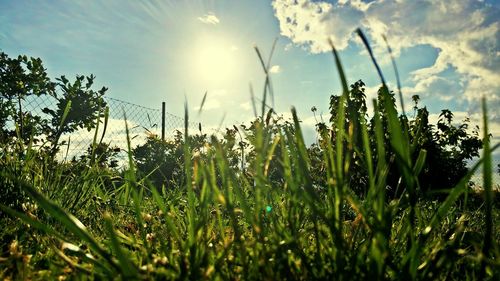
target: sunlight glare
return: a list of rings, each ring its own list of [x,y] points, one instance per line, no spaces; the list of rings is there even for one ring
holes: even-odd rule
[[[192,68],[195,79],[204,84],[208,85],[221,84],[232,80],[235,76],[237,69],[237,59],[238,48],[223,39],[214,37],[205,38],[195,45],[192,52]]]

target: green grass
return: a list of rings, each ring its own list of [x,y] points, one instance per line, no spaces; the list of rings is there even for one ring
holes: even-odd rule
[[[296,111],[292,109],[293,123],[273,128],[265,119],[266,95],[273,93],[265,62],[257,49],[258,54],[267,77],[260,119],[255,124],[255,137],[252,141],[256,153],[251,175],[231,167],[223,141],[215,139],[208,143],[205,158],[193,154],[189,141],[184,144],[184,188],[172,189],[152,186],[147,179],[138,180],[131,153],[128,166],[119,185],[110,190],[108,181],[116,175],[94,164],[77,168],[65,163],[54,165],[50,158],[27,148],[28,153],[21,155],[6,145],[2,149],[2,182],[11,184],[27,195],[21,209],[0,204],[2,250],[0,260],[0,278],[5,279],[147,279],[213,279],[276,280],[287,279],[310,280],[320,279],[359,280],[496,280],[500,275],[499,234],[498,223],[500,215],[493,199],[491,153],[498,145],[493,146],[487,141],[481,158],[464,179],[441,201],[423,200],[417,197],[418,176],[426,157],[426,151],[422,151],[412,160],[407,132],[401,127],[396,110],[390,103],[375,105],[375,132],[376,150],[371,152],[367,124],[359,124],[363,143],[356,145],[351,132],[342,129],[323,151],[322,160],[325,166],[327,186],[319,188],[312,184],[311,160],[307,152]],[[383,131],[379,114],[381,107],[388,111],[391,147],[396,153],[395,164],[400,168],[401,180],[407,188],[405,196],[390,201],[385,195],[386,179],[390,163],[385,161],[373,162],[371,155],[384,159],[387,152],[383,144]],[[364,164],[369,176],[367,197],[361,200],[349,187],[351,152],[365,150]],[[467,184],[471,176],[482,166],[484,178],[484,203],[475,205],[463,203],[468,191]],[[335,61],[346,98],[348,85],[339,56],[332,46]],[[280,162],[283,172],[281,180],[272,180],[269,172],[272,161]],[[483,102],[484,140],[488,139],[486,102]],[[389,94],[384,78],[379,70],[384,87],[382,95]],[[339,116],[344,116],[345,106],[338,106]],[[344,120],[339,118],[337,128],[343,128]],[[186,108],[185,120],[187,125],[189,116]],[[366,38],[359,33],[370,51]],[[185,140],[189,135],[186,124]]]

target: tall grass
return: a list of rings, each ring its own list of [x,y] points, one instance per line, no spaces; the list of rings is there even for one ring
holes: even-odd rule
[[[20,188],[29,198],[30,203],[22,211],[0,204],[1,211],[10,216],[1,218],[6,227],[2,233],[4,250],[0,264],[0,277],[19,279],[49,279],[66,276],[77,279],[249,279],[270,279],[409,280],[446,279],[457,280],[496,279],[500,273],[500,258],[498,248],[498,227],[494,222],[499,213],[493,207],[491,180],[491,153],[499,145],[491,146],[488,140],[486,103],[483,102],[485,148],[481,159],[442,202],[418,200],[418,177],[426,158],[426,151],[420,151],[414,160],[407,131],[400,123],[396,109],[390,102],[375,105],[375,136],[370,136],[366,124],[362,121],[357,129],[362,137],[362,143],[355,143],[353,130],[344,130],[344,102],[339,102],[338,137],[327,143],[322,156],[326,171],[326,186],[317,188],[311,181],[311,164],[296,111],[292,109],[293,123],[275,128],[265,115],[267,94],[273,95],[266,63],[256,49],[267,77],[260,118],[255,123],[255,135],[252,141],[256,154],[249,177],[243,170],[231,168],[223,141],[213,138],[204,158],[192,151],[189,140],[187,103],[185,111],[184,153],[185,189],[169,189],[151,185],[147,179],[140,180],[136,177],[129,140],[129,163],[121,185],[109,191],[104,183],[107,177],[93,161],[79,173],[69,175],[63,164],[55,165],[43,156],[29,153],[22,159],[14,152],[4,148],[1,176]],[[380,113],[382,108],[388,115],[391,148],[396,154],[395,163],[401,171],[401,183],[406,189],[401,198],[390,201],[385,192],[390,163],[384,160],[388,153],[383,143],[384,133]],[[467,183],[482,163],[486,203],[478,210],[459,209],[455,203],[468,192]],[[368,174],[368,195],[363,201],[349,187],[353,151],[363,151],[365,168]],[[332,43],[332,51],[343,88],[341,100],[347,98],[348,84],[339,56]],[[372,53],[366,37],[359,31],[383,84],[382,95],[389,95],[389,89]],[[270,180],[270,167],[276,159],[283,170],[282,180]],[[375,139],[376,150],[370,149],[370,137]],[[373,162],[372,155],[377,155],[377,163]]]

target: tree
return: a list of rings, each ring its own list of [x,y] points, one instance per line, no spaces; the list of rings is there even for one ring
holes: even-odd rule
[[[482,147],[482,141],[479,137],[479,127],[477,126],[469,133],[470,120],[467,118],[461,123],[453,124],[453,113],[446,109],[442,110],[435,128],[434,126],[429,124],[428,117],[429,113],[426,108],[416,108],[417,112],[417,116],[411,126],[410,132],[414,136],[412,140],[421,148],[428,150],[427,162],[419,178],[423,190],[427,191],[454,187],[468,171],[467,165],[467,161],[479,156],[479,151]]]
[[[429,113],[425,107],[421,108],[417,105],[420,100],[418,96],[413,96],[415,115],[411,120],[404,115],[398,116],[401,127],[408,132],[414,160],[418,157],[418,153],[423,149],[427,150],[427,158],[423,169],[418,178],[422,194],[433,190],[448,189],[453,187],[468,173],[467,161],[479,155],[479,151],[482,147],[482,141],[479,136],[477,127],[469,133],[470,119],[465,119],[462,123],[454,124],[452,112],[446,109],[442,111],[435,126],[429,123]],[[330,108],[331,112],[330,126],[322,123],[317,125],[318,130],[321,137],[320,143],[324,146],[327,141],[334,145],[336,136],[340,128],[336,128],[338,121],[338,109],[343,105],[345,110],[345,122],[343,130],[349,134],[353,144],[344,143],[344,154],[351,158],[350,174],[355,175],[350,178],[350,185],[356,193],[362,195],[366,193],[368,175],[362,162],[365,157],[358,128],[362,122],[368,125],[369,134],[375,134],[375,121],[373,117],[368,121],[363,82],[360,80],[352,85],[344,104],[340,105],[341,97],[332,95],[330,101]],[[388,96],[381,93],[382,87],[378,92],[379,113],[382,127],[384,133],[383,138],[386,153],[384,160],[390,164],[387,178],[388,188],[388,196],[397,197],[401,195],[402,190],[396,190],[401,175],[394,162],[395,154],[391,147],[387,113],[384,104],[389,104],[396,108],[394,95],[391,91]],[[377,159],[377,155],[373,154],[371,159],[375,165],[381,159]],[[376,151],[376,144],[373,139],[370,144],[372,151]],[[358,149],[348,149],[350,145]]]
[[[82,76],[76,76],[76,80],[72,83],[64,76],[56,79],[58,81],[57,86],[62,91],[61,95],[56,92],[52,92],[57,102],[55,110],[48,108],[44,108],[43,112],[49,115],[51,118],[48,125],[45,130],[52,144],[51,153],[54,154],[57,152],[59,145],[59,140],[62,134],[71,133],[79,129],[86,129],[89,131],[96,127],[97,123],[104,115],[106,104],[103,97],[107,90],[106,86],[97,91],[93,90],[92,86],[94,82],[95,76],[91,75],[86,77]]]
[[[359,80],[350,86],[350,90],[343,104],[340,104],[342,97],[333,95],[330,98],[330,127],[323,123],[316,124],[321,137],[320,142],[320,148],[324,149],[328,143],[335,143],[341,129],[348,133],[353,141],[352,143],[343,142],[343,154],[350,158],[351,164],[349,167],[349,172],[352,176],[349,179],[349,184],[358,194],[364,194],[368,182],[367,177],[366,165],[362,162],[364,156],[354,151],[354,147],[362,148],[362,138],[360,130],[362,120],[366,123],[367,111],[365,89],[365,85],[363,81]],[[345,116],[344,124],[339,128],[338,120],[340,107],[343,107],[345,111],[344,118]],[[317,148],[313,147],[309,151],[318,154]],[[316,161],[316,163],[321,164],[321,161]],[[318,167],[319,170],[324,167]],[[322,176],[317,179],[321,180]]]
[[[92,89],[95,76],[76,76],[76,80],[71,83],[64,75],[56,79],[57,82],[52,82],[48,76],[41,59],[21,55],[16,58],[10,58],[5,52],[0,52],[0,143],[6,144],[11,143],[13,138],[19,138],[26,143],[32,138],[36,141],[38,137],[45,136],[50,143],[51,154],[55,154],[59,146],[59,139],[62,134],[70,133],[83,128],[89,130],[94,129],[99,118],[103,116],[106,103],[103,98],[108,88],[103,87],[97,91]],[[55,99],[54,104],[42,110],[48,117],[35,115],[23,109],[23,102],[29,96],[44,97],[51,97]],[[9,120],[13,122],[15,126],[9,125]]]
[[[54,157],[59,148],[59,139],[62,134],[69,133],[81,128],[92,129],[103,115],[106,104],[103,99],[106,88],[96,91],[91,89],[95,77],[92,75],[88,77],[77,76],[75,82],[71,83],[63,76],[55,82],[51,81],[44,67],[41,59],[24,56],[10,58],[5,52],[0,52],[0,164],[2,171],[11,176],[20,176],[27,161],[40,161],[42,165],[52,164],[57,161]],[[3,190],[0,194],[0,203],[13,207],[18,208],[24,199],[24,192],[8,177],[1,176],[0,181],[0,186]],[[47,115],[36,115],[23,107],[28,97],[33,98],[51,98],[56,101],[42,111]],[[45,140],[41,149],[34,151],[31,146],[24,145],[32,141],[36,142],[41,139]],[[26,147],[32,148],[31,159],[27,159]]]
[[[55,89],[55,83],[51,82],[44,67],[40,58],[36,58],[19,55],[17,58],[9,58],[4,52],[0,52],[0,130],[0,142],[5,143],[10,139],[17,136],[26,141],[32,136],[37,135],[41,133],[42,122],[41,118],[34,116],[31,113],[23,111],[22,102],[29,96],[33,95],[40,96],[54,93]],[[7,123],[10,118],[18,125],[18,134],[14,128],[8,128]]]

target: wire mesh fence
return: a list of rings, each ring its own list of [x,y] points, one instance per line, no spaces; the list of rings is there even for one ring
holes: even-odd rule
[[[161,105],[156,109],[139,105],[113,98],[108,97],[104,97],[109,111],[106,129],[104,126],[104,118],[102,118],[98,129],[80,129],[74,132],[62,135],[59,142],[63,144],[60,150],[59,156],[69,159],[80,156],[86,153],[92,144],[95,137],[111,147],[119,148],[121,157],[125,157],[127,150],[127,141],[126,124],[127,124],[132,148],[145,143],[148,136],[162,136],[162,127],[164,130],[164,138],[172,137],[176,130],[182,131],[185,125],[183,118],[164,112],[163,116]],[[48,95],[41,96],[30,96],[22,101],[22,106],[24,111],[29,112],[33,116],[38,116],[45,120],[50,117],[44,112],[44,108],[53,108],[57,102],[55,98]],[[190,130],[196,129],[198,126],[194,123],[189,123],[188,126]]]
[[[159,104],[158,108],[150,108],[113,98],[108,97],[104,97],[109,109],[109,115],[106,130],[104,130],[103,121],[102,119],[98,130],[94,129],[90,130],[82,129],[61,136],[60,143],[64,143],[59,152],[59,156],[65,159],[70,159],[74,157],[78,157],[88,152],[95,136],[104,143],[112,147],[119,148],[118,157],[125,160],[127,155],[127,136],[126,131],[125,118],[128,126],[132,148],[145,143],[148,136],[162,136],[162,128],[164,128],[164,137],[168,139],[172,137],[176,130],[183,131],[184,127],[184,118],[162,111],[163,107]],[[36,96],[32,95],[25,98],[22,102],[22,107],[25,112],[29,112],[33,116],[38,116],[43,119],[49,119],[48,114],[44,113],[44,108],[54,108],[57,102],[55,98],[49,95]],[[497,170],[499,166],[498,157],[493,158],[494,165],[493,182],[496,187],[500,186],[500,174]],[[199,132],[198,124],[190,122],[188,125],[190,132]],[[481,183],[482,181],[480,171],[472,177],[474,182]],[[217,134],[220,130],[208,129],[211,134]],[[11,119],[11,126],[14,127],[14,123]]]

